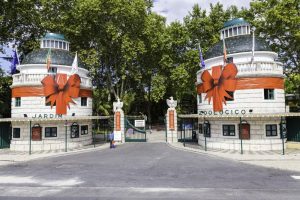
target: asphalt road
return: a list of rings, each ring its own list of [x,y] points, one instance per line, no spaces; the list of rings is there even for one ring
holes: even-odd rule
[[[115,149],[108,149],[39,160],[7,166],[0,167],[0,199],[8,200],[13,199],[105,199],[198,199],[241,199],[246,200],[250,199],[279,200],[300,199],[300,180],[290,177],[300,175],[295,172],[264,168],[204,155],[177,150],[170,147],[165,144],[145,143],[130,143],[119,146]]]

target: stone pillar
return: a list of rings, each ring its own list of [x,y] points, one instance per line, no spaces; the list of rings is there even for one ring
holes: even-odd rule
[[[177,113],[175,108],[177,105],[177,101],[174,101],[172,96],[170,99],[167,99],[167,103],[169,107],[167,111],[166,118],[166,120],[167,142],[170,143],[178,142],[177,131]]]
[[[119,101],[121,100],[119,98],[118,101],[113,103],[114,119],[114,138],[115,142],[120,143],[124,143],[125,141],[125,130],[124,111],[122,110],[123,104],[124,103]]]

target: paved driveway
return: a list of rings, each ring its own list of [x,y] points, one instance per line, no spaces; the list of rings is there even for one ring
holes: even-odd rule
[[[83,153],[39,160],[8,166],[0,167],[0,199],[34,199],[38,197],[45,199],[151,199],[159,198],[164,199],[271,199],[300,199],[300,180],[290,177],[300,175],[295,172],[283,171],[259,167],[209,156],[177,150],[170,147],[165,144],[145,143],[129,143],[119,146],[115,149],[107,149],[99,151]]]

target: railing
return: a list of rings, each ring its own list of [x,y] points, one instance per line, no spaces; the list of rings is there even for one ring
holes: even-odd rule
[[[282,74],[283,73],[283,69],[282,64],[276,63],[256,62],[258,63],[249,64],[251,63],[243,63],[237,64],[238,71],[242,74],[242,73],[263,72],[280,73]]]
[[[249,76],[254,75],[264,74],[265,75],[279,75],[277,76],[283,75],[283,67],[282,63],[276,62],[256,62],[252,64],[248,62],[244,62],[246,63],[237,63],[236,65],[238,69],[238,72],[237,77]],[[197,82],[200,83],[202,82],[199,75],[201,71],[198,71],[197,76]]]
[[[13,82],[12,86],[29,85],[41,85],[41,82],[43,78],[50,74],[51,73],[43,74],[30,74],[21,73],[13,75]],[[92,83],[90,78],[86,77],[80,77],[81,79],[81,86],[87,88],[88,88],[92,87]],[[69,79],[69,76],[68,77]]]

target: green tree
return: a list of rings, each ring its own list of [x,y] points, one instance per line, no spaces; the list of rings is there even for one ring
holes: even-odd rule
[[[10,117],[11,115],[11,90],[10,86],[12,83],[12,78],[8,76],[5,76],[5,72],[0,68],[0,117]]]
[[[269,43],[274,51],[279,53],[279,57],[285,64],[285,66],[294,72],[300,73],[300,0],[256,0],[253,2],[251,2],[251,12],[253,12],[255,18],[254,18],[253,22],[257,29],[257,34],[261,34]]]

